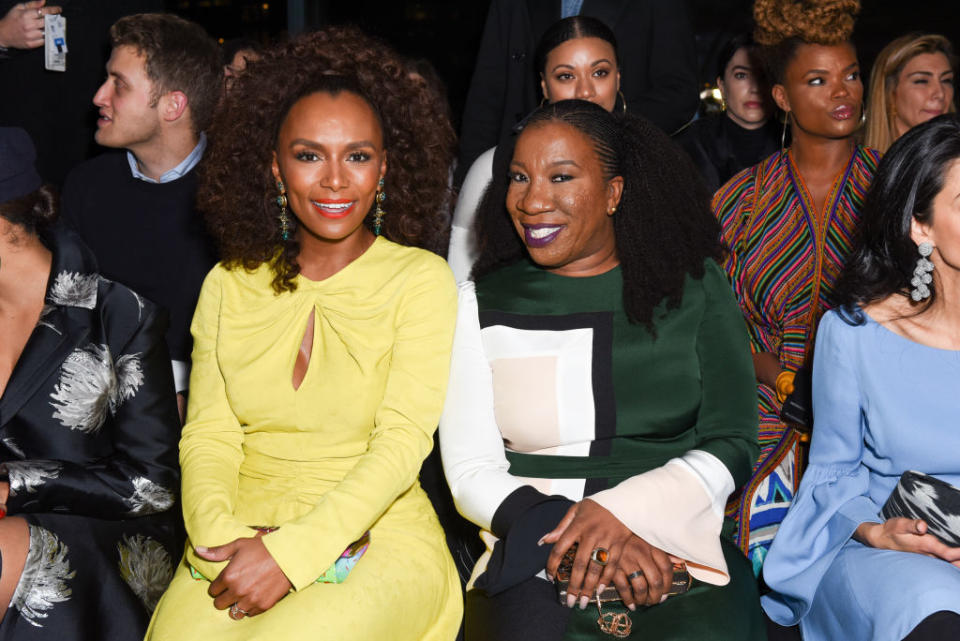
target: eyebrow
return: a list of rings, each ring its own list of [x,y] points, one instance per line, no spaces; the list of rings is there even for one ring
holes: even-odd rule
[[[609,64],[613,64],[609,59],[603,58],[595,61],[589,66],[594,67],[604,63]],[[558,69],[563,68],[568,68],[572,69],[575,66],[565,63],[559,63],[553,67],[552,72]]]
[[[306,146],[320,148],[325,147],[320,143],[308,139],[298,138],[291,141],[289,146],[292,147],[299,144]],[[348,149],[353,149],[370,147],[376,149],[377,147],[373,142],[365,140],[351,142],[345,146]]]
[[[805,72],[804,76],[812,74],[827,74],[830,72],[825,69],[813,69]],[[860,65],[856,62],[855,62],[844,68],[845,72],[854,68],[856,68]]]
[[[735,65],[732,70],[733,71],[741,70],[746,71],[752,71],[752,67],[750,67],[742,65]]]
[[[580,168],[580,165],[573,160],[563,159],[549,163],[548,168],[551,168],[559,166],[572,166]],[[522,169],[526,169],[524,163],[520,161],[511,161],[511,167],[515,166]]]

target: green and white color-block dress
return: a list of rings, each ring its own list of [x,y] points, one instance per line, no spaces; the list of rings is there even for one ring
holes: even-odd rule
[[[747,479],[758,450],[754,376],[744,322],[727,280],[715,262],[707,261],[703,278],[687,277],[680,306],[670,309],[662,302],[655,316],[655,333],[629,321],[624,310],[620,267],[594,277],[574,278],[552,274],[524,260],[460,287],[460,304],[448,394],[440,430],[444,467],[459,511],[480,526],[488,551],[478,560],[467,591],[467,638],[579,639],[602,638],[595,605],[585,610],[563,608],[543,572],[548,546],[537,547],[539,538],[554,527],[572,502],[588,497],[604,506],[641,538],[686,562],[695,584],[689,592],[630,614],[634,629],[645,638],[746,641],[764,638],[756,586],[747,561],[723,533],[723,507],[729,494]]]

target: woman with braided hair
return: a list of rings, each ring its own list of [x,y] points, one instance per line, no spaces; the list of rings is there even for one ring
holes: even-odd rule
[[[779,108],[785,112],[793,144],[732,178],[714,196],[713,209],[720,223],[727,254],[724,263],[749,329],[759,400],[761,454],[752,477],[729,508],[738,520],[737,541],[758,574],[767,550],[795,492],[802,468],[799,426],[808,431],[810,420],[808,369],[812,361],[815,328],[822,314],[833,306],[833,286],[843,266],[856,233],[864,195],[875,170],[879,154],[856,144],[854,137],[863,116],[863,89],[856,53],[850,39],[859,0],[755,0],[756,37],[772,86],[772,95]]]
[[[723,532],[723,506],[734,487],[745,482],[756,455],[756,410],[748,343],[739,310],[719,265],[718,227],[709,210],[709,195],[687,156],[650,122],[582,100],[562,100],[532,114],[506,158],[510,167],[498,167],[479,211],[480,253],[472,281],[462,282],[448,394],[440,424],[442,459],[460,513],[481,527],[487,550],[478,560],[467,588],[465,626],[467,641],[597,639],[638,630],[644,639],[751,641],[765,638],[755,582],[748,563]]]

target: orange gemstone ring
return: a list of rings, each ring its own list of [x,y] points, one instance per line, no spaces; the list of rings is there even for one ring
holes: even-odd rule
[[[590,560],[596,563],[601,566],[606,566],[609,558],[609,553],[607,549],[600,547],[598,547],[593,549],[590,556]]]

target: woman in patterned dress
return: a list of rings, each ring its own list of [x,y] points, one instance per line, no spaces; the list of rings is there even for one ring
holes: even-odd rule
[[[787,398],[800,410],[809,409],[808,390],[814,331],[821,315],[832,306],[832,288],[848,254],[857,227],[863,198],[877,164],[878,153],[855,144],[854,136],[862,117],[863,89],[855,50],[849,40],[858,0],[822,0],[816,3],[800,3],[789,0],[756,0],[754,11],[757,27],[755,38],[763,47],[775,102],[785,113],[793,135],[791,147],[736,175],[715,194],[713,205],[728,252],[724,265],[747,321],[758,385],[761,453],[754,474],[730,508],[738,520],[737,540],[758,574],[768,547],[795,491],[801,467],[798,431],[787,426],[780,413]]]
[[[0,482],[0,517],[0,603],[6,605],[0,627],[0,639],[112,640],[135,641],[142,638],[153,609],[173,575],[173,561],[182,544],[179,510],[174,509],[179,485],[177,446],[180,430],[169,358],[163,340],[166,321],[158,308],[127,288],[98,276],[92,255],[75,234],[53,226],[55,198],[33,169],[33,146],[24,130],[3,127],[0,131],[0,321],[0,460],[5,478]]]

